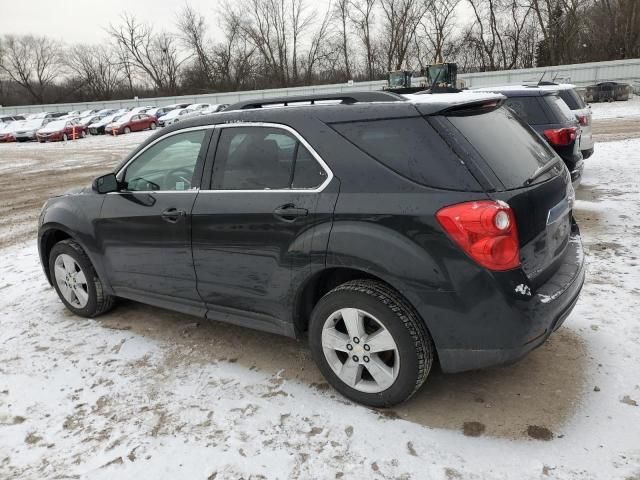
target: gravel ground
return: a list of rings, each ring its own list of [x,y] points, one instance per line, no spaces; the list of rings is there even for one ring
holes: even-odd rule
[[[636,366],[640,353],[640,328],[636,318],[640,303],[640,283],[637,252],[640,245],[640,192],[640,139],[599,143],[588,161],[576,209],[588,256],[588,280],[576,310],[544,346],[513,366],[455,375],[432,374],[418,394],[403,406],[379,412],[350,403],[331,390],[312,363],[305,343],[215,322],[207,322],[132,302],[121,302],[114,311],[94,321],[78,318],[66,312],[40,271],[34,239],[38,211],[47,196],[83,184],[112,167],[148,133],[117,137],[93,138],[65,144],[0,144],[0,260],[5,271],[0,285],[0,478],[433,478],[437,479],[474,478],[640,478],[640,375]],[[610,122],[593,123],[596,136]],[[639,129],[624,135],[640,137]]]

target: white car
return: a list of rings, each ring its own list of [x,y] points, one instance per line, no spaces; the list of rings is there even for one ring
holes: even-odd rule
[[[91,135],[95,135],[104,134],[106,126],[111,123],[115,121],[125,114],[123,113],[114,113],[101,118],[101,119],[90,124],[88,128]]]
[[[162,127],[170,125],[177,122],[185,115],[190,112],[185,108],[179,108],[172,110],[158,119],[158,124]]]
[[[206,109],[211,107],[211,104],[205,103],[201,103],[197,104],[193,104],[186,107],[186,109],[190,111],[194,111]]]
[[[565,102],[577,119],[580,124],[581,133],[580,140],[580,149],[584,159],[588,158],[594,153],[594,142],[592,136],[592,115],[591,106],[585,103],[581,96],[576,92],[574,84],[550,84],[541,84],[539,88],[546,90],[557,91],[560,97]]]
[[[49,123],[50,119],[46,118],[37,118],[34,119],[17,122],[17,124],[14,128],[14,134],[15,140],[20,142],[36,140],[36,135],[37,131]]]
[[[130,113],[146,113],[151,110],[155,108],[156,107],[150,106],[137,106],[139,107],[135,107],[130,110]]]
[[[0,142],[11,142],[15,140],[14,135],[14,131],[17,124],[25,120],[19,120],[17,121],[12,121],[0,123]]]

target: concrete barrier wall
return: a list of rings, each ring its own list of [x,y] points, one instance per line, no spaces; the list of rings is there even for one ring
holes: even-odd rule
[[[1,114],[25,114],[46,111],[52,112],[109,108],[129,108],[146,105],[162,106],[171,104],[188,102],[217,104],[228,103],[257,98],[265,98],[285,96],[379,90],[385,85],[386,81],[372,81],[368,82],[356,82],[351,85],[345,83],[314,86],[195,95],[148,98],[95,102],[21,106],[0,108]],[[544,75],[545,80],[557,79],[575,84],[579,87],[606,80],[623,82],[633,84],[636,93],[640,93],[640,59],[614,61],[504,71],[461,74],[459,76],[469,88],[497,85],[514,84],[537,81]]]

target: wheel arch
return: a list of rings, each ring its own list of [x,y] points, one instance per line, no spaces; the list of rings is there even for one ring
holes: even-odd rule
[[[324,295],[338,286],[352,280],[375,280],[387,286],[397,292],[408,304],[425,324],[426,328],[430,331],[428,323],[421,316],[411,299],[402,293],[404,289],[402,285],[377,273],[349,266],[328,266],[309,277],[299,288],[295,297],[293,321],[295,334],[298,338],[304,335],[308,329],[310,314],[317,303]]]
[[[104,286],[107,293],[112,293],[110,283],[106,281],[102,266],[96,259],[92,251],[79,236],[62,224],[52,222],[41,227],[38,238],[38,248],[41,262],[46,277],[49,283],[53,286],[53,281],[49,267],[49,259],[52,248],[61,241],[69,239],[77,243],[84,251],[89,258],[97,274]]]

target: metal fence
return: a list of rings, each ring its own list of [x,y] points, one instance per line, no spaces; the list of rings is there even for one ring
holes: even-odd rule
[[[23,114],[46,111],[52,112],[110,108],[128,108],[147,105],[161,106],[178,103],[201,103],[222,104],[257,98],[266,98],[284,96],[380,90],[387,81],[370,81],[326,85],[208,94],[106,101],[8,107],[0,108],[1,114]],[[582,87],[601,81],[616,81],[632,84],[636,93],[640,93],[640,59],[625,60],[546,67],[516,70],[462,74],[458,76],[468,88],[538,81],[544,75],[545,80],[555,79]]]
[[[465,86],[471,88],[478,87],[536,82],[542,78],[546,80],[555,80],[574,84],[579,87],[584,87],[591,84],[604,81],[614,81],[631,84],[637,89],[640,85],[640,59],[632,59],[630,60],[623,60],[566,65],[551,67],[540,67],[527,69],[463,74],[457,76],[465,82]]]

